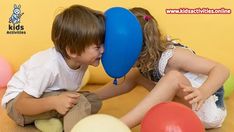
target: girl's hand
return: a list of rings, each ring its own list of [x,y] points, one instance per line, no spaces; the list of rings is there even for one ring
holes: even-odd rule
[[[201,107],[206,99],[204,95],[199,88],[193,88],[193,87],[182,84],[180,84],[180,86],[183,90],[185,92],[189,94],[185,96],[184,99],[188,101],[190,101],[188,102],[192,105],[192,109],[196,111],[198,111]]]
[[[54,109],[59,113],[63,115],[65,115],[73,106],[77,104],[79,96],[79,94],[75,92],[64,92],[59,95],[57,96],[53,96],[55,97],[54,100]]]

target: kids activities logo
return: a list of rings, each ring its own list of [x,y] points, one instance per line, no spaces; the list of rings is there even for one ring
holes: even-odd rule
[[[21,17],[22,17],[24,13],[21,12],[21,5],[18,5],[18,7],[15,3],[14,6],[12,14],[9,19],[8,30],[7,29],[7,34],[26,34],[26,32],[24,27],[25,26],[20,23]]]

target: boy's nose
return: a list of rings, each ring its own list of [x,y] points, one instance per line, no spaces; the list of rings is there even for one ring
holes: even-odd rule
[[[104,48],[103,44],[100,48],[100,53],[103,54],[104,52]]]

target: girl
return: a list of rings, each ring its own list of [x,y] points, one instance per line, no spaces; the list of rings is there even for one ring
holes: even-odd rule
[[[223,98],[224,93],[222,85],[229,76],[229,71],[225,66],[213,61],[199,56],[187,47],[166,39],[162,39],[160,31],[159,31],[157,22],[153,16],[146,9],[140,8],[133,8],[129,10],[136,15],[141,25],[144,37],[143,42],[143,47],[140,55],[134,67],[126,76],[122,83],[116,86],[114,86],[111,82],[95,92],[101,99],[105,99],[131,91],[136,85],[142,85],[151,92],[133,109],[120,119],[131,128],[139,124],[148,110],[153,106],[162,102],[174,100],[190,107],[198,116],[206,128],[215,128],[221,126],[226,116],[226,111]]]

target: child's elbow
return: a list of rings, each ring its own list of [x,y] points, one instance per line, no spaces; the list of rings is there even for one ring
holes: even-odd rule
[[[223,74],[224,74],[226,78],[227,80],[230,75],[230,71],[227,67],[222,64],[220,64],[220,66],[222,69]]]

